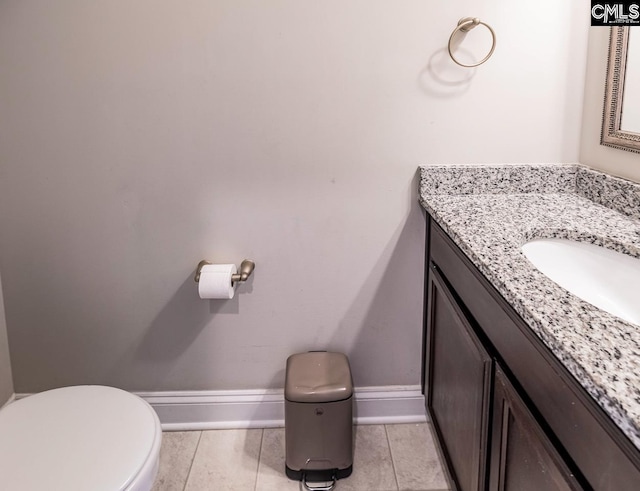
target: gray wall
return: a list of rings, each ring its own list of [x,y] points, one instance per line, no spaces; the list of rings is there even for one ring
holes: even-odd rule
[[[4,309],[4,305],[2,295],[2,284],[0,278],[0,408],[13,395],[14,391],[12,377],[12,373],[6,327]]]
[[[640,182],[640,154],[600,145],[603,112],[610,28],[592,27],[589,32],[587,75],[585,88],[584,111],[580,153],[580,162],[585,164],[625,178]]]
[[[296,351],[325,348],[344,351],[350,356],[357,386],[410,385],[420,383],[424,219],[415,197],[417,166],[432,163],[577,161],[589,8],[581,2],[371,0],[304,2],[296,0],[141,1],[17,0],[0,2],[0,210],[0,256],[16,392],[31,392],[66,384],[105,383],[133,390],[235,389],[281,387],[286,356]],[[498,47],[490,61],[475,70],[459,68],[446,55],[446,41],[459,18],[473,14],[491,23],[498,36]],[[247,256],[257,262],[256,274],[231,301],[199,301],[192,278],[197,261],[239,262]],[[478,28],[467,36],[460,48],[477,59],[489,49],[487,32]]]

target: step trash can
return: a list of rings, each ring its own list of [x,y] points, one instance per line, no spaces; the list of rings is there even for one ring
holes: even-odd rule
[[[290,479],[302,481],[306,489],[332,489],[338,479],[346,478],[351,474],[353,466],[353,385],[348,358],[342,353],[316,351],[291,355],[287,360],[285,382],[285,431],[286,453],[286,474]],[[306,482],[333,482],[329,487],[309,487]]]

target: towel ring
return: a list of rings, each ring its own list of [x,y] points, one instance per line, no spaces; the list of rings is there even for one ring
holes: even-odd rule
[[[448,52],[453,61],[460,66],[469,68],[478,66],[486,62],[492,55],[495,49],[496,43],[496,36],[494,30],[487,24],[474,17],[466,17],[459,20],[457,26],[453,31],[449,39],[448,46]],[[490,31],[492,38],[492,45],[488,54],[480,61],[474,64],[464,64],[457,60],[453,54],[451,44],[455,35],[458,31],[467,32],[479,25],[483,25]]]

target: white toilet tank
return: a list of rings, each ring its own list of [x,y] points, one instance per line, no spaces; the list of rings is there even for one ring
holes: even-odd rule
[[[107,386],[73,386],[43,392],[11,403],[0,411],[0,487],[7,491],[150,491],[157,473],[162,432],[157,415],[147,402],[128,392]]]

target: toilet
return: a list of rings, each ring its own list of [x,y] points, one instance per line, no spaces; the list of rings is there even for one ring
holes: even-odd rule
[[[152,487],[157,473],[162,432],[157,414],[146,401],[126,391],[111,387],[89,385],[65,387],[42,392],[11,403],[0,410],[0,489],[8,491],[149,491]]]

